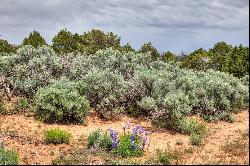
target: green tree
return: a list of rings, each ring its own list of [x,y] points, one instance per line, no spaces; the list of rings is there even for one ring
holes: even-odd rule
[[[48,45],[47,44],[45,40],[41,35],[39,32],[34,30],[34,31],[30,33],[28,37],[23,40],[22,45],[31,45],[36,48],[44,45]]]
[[[135,48],[134,50],[128,42],[127,44],[121,47],[120,50],[122,52],[129,52],[130,51],[135,52]]]
[[[214,69],[216,69],[222,71],[223,65],[225,62],[228,56],[232,50],[232,46],[230,45],[229,45],[223,41],[221,42],[216,43],[212,49],[210,49],[208,53],[211,58],[212,58],[212,62],[211,63]]]
[[[151,55],[154,60],[155,58],[155,60],[159,58],[160,56],[160,54],[155,47],[153,47],[151,42],[150,42],[143,44],[140,50],[138,51],[144,53],[150,52]]]
[[[105,49],[111,47],[112,47],[115,49],[119,49],[120,47],[120,37],[119,37],[111,32],[106,33],[106,34],[102,31],[98,29],[92,29],[93,30],[89,31],[88,32],[83,34],[83,43],[81,44],[85,45],[85,52],[88,54],[93,54],[97,51],[101,49]]]
[[[248,74],[249,64],[249,48],[241,46],[243,45],[241,44],[240,43],[239,47],[235,46],[232,51],[227,58],[223,66],[222,71],[228,72],[232,74],[237,77],[241,77],[246,75]]]
[[[74,35],[69,31],[65,28],[65,29],[60,30],[57,35],[54,36],[52,40],[52,47],[56,53],[64,54],[72,52],[76,52],[79,47],[78,40],[80,40],[80,35],[76,34]]]
[[[198,49],[186,56],[182,62],[181,66],[185,68],[195,69],[199,70],[208,68],[209,66],[209,64],[210,58],[209,58],[207,53],[205,49],[200,48]]]
[[[165,52],[162,54],[162,60],[165,62],[176,61],[177,59],[175,55],[171,52],[169,51]]]
[[[72,45],[73,52],[78,53],[86,54],[86,45],[84,41],[83,35],[81,35],[77,33],[76,32],[73,36],[72,41],[73,44],[74,42],[74,45]]]
[[[9,41],[2,39],[0,39],[0,54],[1,52],[6,53],[15,53],[17,49],[18,48],[14,45],[7,42]]]

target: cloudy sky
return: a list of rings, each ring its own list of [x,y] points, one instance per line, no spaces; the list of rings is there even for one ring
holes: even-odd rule
[[[205,49],[211,48],[215,43],[223,40],[230,44],[235,45],[241,43],[247,46],[249,45],[249,0],[104,0],[9,0],[0,0],[0,34],[2,38],[16,44],[20,43],[32,30],[38,30],[44,37],[48,43],[51,43],[52,38],[61,28],[66,28],[72,32],[81,34],[94,28],[99,28],[106,32],[111,31],[121,36],[123,45],[128,42],[136,49],[140,48],[143,43],[150,41],[160,51],[170,50],[178,54],[182,51],[189,52],[201,47]]]

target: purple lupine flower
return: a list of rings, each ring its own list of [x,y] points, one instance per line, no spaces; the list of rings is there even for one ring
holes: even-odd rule
[[[131,144],[131,148],[133,152],[134,150],[134,145],[135,135],[133,134],[131,134],[130,138]]]
[[[144,130],[140,125],[136,125],[133,130],[133,134],[137,134],[136,133],[140,134],[144,132]]]
[[[134,141],[135,140],[131,141],[131,148],[133,152],[134,150]]]
[[[109,128],[108,131],[109,131],[111,138],[113,134],[112,135],[113,131],[112,128]]]
[[[133,134],[131,134],[130,139],[132,142],[135,138],[135,135]]]
[[[113,135],[112,148],[116,148],[118,145],[118,133],[115,129],[112,134]]]
[[[112,138],[112,149],[116,148],[118,145],[118,132],[116,130],[112,130],[112,128],[107,129],[109,130],[111,138]]]
[[[112,140],[112,149],[116,148],[118,146],[118,142],[115,141],[117,140]]]
[[[140,134],[144,132],[144,129],[141,127],[138,129],[139,133]]]
[[[133,130],[133,134],[137,133],[139,128],[141,127],[138,125],[136,125]]]

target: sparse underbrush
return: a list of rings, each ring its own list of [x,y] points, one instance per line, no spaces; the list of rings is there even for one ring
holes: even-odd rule
[[[177,160],[178,158],[179,157],[177,152],[175,151],[165,150],[161,150],[157,149],[156,152],[156,161],[157,161],[161,164],[166,165],[170,165],[173,160]]]
[[[180,120],[179,125],[180,130],[182,133],[189,134],[191,136],[190,139],[191,144],[194,145],[201,145],[208,131],[208,130],[205,124],[201,123],[198,122],[198,121],[191,119],[185,119],[181,121]]]

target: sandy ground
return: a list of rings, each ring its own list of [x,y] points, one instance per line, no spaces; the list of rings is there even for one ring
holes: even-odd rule
[[[166,130],[159,130],[152,127],[150,121],[143,119],[139,119],[123,116],[119,120],[113,121],[102,121],[93,113],[87,117],[88,125],[68,125],[46,124],[35,120],[34,117],[28,117],[23,114],[8,115],[0,116],[0,120],[1,128],[3,133],[1,137],[4,141],[4,146],[8,149],[15,148],[19,154],[20,160],[19,164],[51,164],[52,160],[57,158],[60,153],[69,151],[74,147],[82,147],[86,146],[86,139],[88,134],[92,131],[98,128],[103,130],[107,130],[110,127],[117,129],[122,133],[122,126],[129,121],[134,125],[139,124],[150,132],[151,142],[150,147],[146,150],[145,159],[155,153],[155,149],[165,149],[169,146],[173,148],[192,149],[193,153],[188,153],[181,159],[180,163],[185,164],[200,164],[206,162],[210,163],[213,162],[221,162],[220,155],[226,155],[222,152],[221,148],[227,141],[237,139],[240,135],[240,133],[249,129],[249,111],[244,110],[234,115],[236,120],[234,123],[221,122],[213,123],[206,123],[209,129],[209,133],[205,140],[205,145],[196,147],[191,146],[189,142],[190,136]],[[66,144],[56,145],[51,144],[47,145],[43,143],[43,132],[50,128],[58,128],[66,130],[71,133],[73,137],[69,145]],[[223,162],[229,161],[232,159],[229,155]],[[177,141],[182,142],[182,145],[176,145]]]

